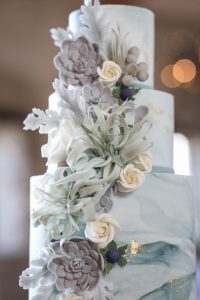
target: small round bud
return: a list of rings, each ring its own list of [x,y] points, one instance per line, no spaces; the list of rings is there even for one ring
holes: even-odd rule
[[[125,88],[122,90],[121,89],[120,98],[124,101],[132,99],[134,92],[131,90],[133,89]]]
[[[148,64],[144,62],[141,62],[137,64],[137,68],[138,72],[141,71],[147,71],[148,69]]]
[[[127,64],[134,63],[136,64],[138,59],[139,58],[135,55],[131,53],[129,55],[128,53],[126,60]]]
[[[142,82],[146,81],[148,79],[149,75],[146,71],[141,71],[137,73],[137,79]]]
[[[138,69],[136,64],[132,63],[128,65],[127,68],[127,72],[129,75],[136,76]]]
[[[128,52],[128,54],[134,54],[135,56],[136,58],[137,56],[137,60],[140,54],[140,49],[137,47],[131,47]]]
[[[132,85],[133,84],[135,80],[134,79],[131,75],[124,75],[123,79],[122,77],[122,82],[124,86],[128,87]]]

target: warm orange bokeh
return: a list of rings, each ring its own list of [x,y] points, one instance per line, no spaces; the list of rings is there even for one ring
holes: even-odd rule
[[[181,83],[186,83],[190,82],[195,78],[196,74],[196,67],[192,61],[188,59],[181,59],[180,61],[179,59],[173,67],[173,75],[175,79]]]
[[[167,87],[171,88],[175,88],[180,86],[180,82],[175,79],[173,75],[173,67],[175,66],[171,64],[166,66],[162,69],[161,74],[161,80],[163,84]]]

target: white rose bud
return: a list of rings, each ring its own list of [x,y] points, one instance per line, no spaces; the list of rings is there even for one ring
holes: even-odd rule
[[[120,227],[118,222],[115,220],[113,218],[110,214],[100,214],[96,220],[96,221],[91,222],[87,222],[85,232],[86,239],[87,238],[93,242],[99,244],[100,249],[101,248],[105,248],[114,238],[116,234],[120,231]]]
[[[123,75],[122,81],[123,85],[127,87],[131,86],[135,81],[134,77],[133,77],[130,75],[125,75],[124,77]]]
[[[142,153],[133,160],[133,162],[134,166],[140,170],[141,171],[145,173],[151,172],[152,170],[152,157],[150,153],[148,152],[144,152]]]
[[[105,61],[103,64],[102,70],[99,66],[97,69],[97,72],[100,78],[99,79],[104,85],[110,87],[114,86],[116,82],[117,82],[120,77],[122,73],[122,71],[119,65],[118,65],[112,61]]]
[[[121,171],[119,180],[117,180],[117,186],[119,191],[122,192],[129,192],[137,190],[144,182],[145,180],[145,176],[143,172],[142,172],[138,169],[132,164],[127,164]]]

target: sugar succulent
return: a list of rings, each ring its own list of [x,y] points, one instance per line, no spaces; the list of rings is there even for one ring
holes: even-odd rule
[[[79,238],[73,238],[70,240],[66,240],[61,243],[55,242],[52,247],[54,252],[57,255],[51,259],[48,264],[48,270],[54,274],[56,278],[56,285],[58,290],[61,291],[67,288],[71,288],[75,290],[75,292],[81,292],[85,290],[90,290],[96,286],[100,278],[101,271],[103,268],[103,260],[101,255],[99,252],[97,245],[88,240]]]
[[[82,88],[82,94],[83,96],[87,106],[96,105],[100,106],[102,108],[101,109],[105,110],[117,103],[117,101],[113,96],[110,88],[106,87],[101,83],[97,81],[98,82],[95,82],[91,85],[87,85]]]
[[[64,41],[61,48],[61,52],[56,56],[54,61],[56,67],[59,71],[61,80],[67,85],[75,85],[75,86],[79,85],[84,86],[82,85],[90,84],[96,80],[98,76],[97,73],[97,67],[102,65],[103,59],[99,52],[97,45],[91,43],[84,37],[80,37],[76,40],[68,40]]]

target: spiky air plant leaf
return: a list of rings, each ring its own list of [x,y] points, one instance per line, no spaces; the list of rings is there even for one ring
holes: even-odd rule
[[[118,29],[114,29],[113,27],[112,31],[111,48],[111,52],[112,60],[120,66],[123,72],[125,72],[126,66],[126,58],[128,53],[129,47],[128,40],[127,42],[128,33],[124,35],[122,35],[119,25],[118,23],[117,28]]]

